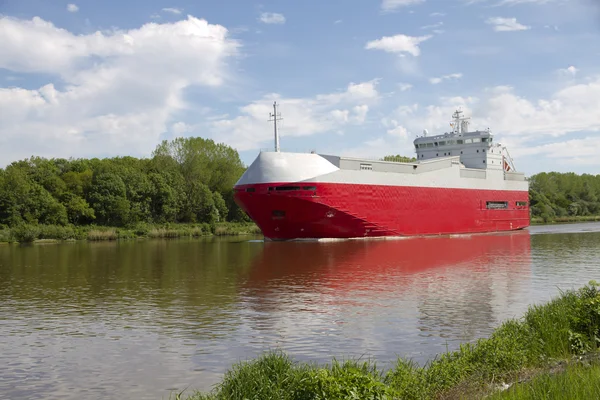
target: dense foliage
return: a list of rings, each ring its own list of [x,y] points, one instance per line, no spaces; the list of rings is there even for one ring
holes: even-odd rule
[[[561,173],[552,172],[533,175],[529,180],[530,188],[529,193],[530,197],[531,213],[533,217],[540,217],[545,221],[550,221],[560,217],[576,217],[596,215],[600,215],[600,175],[591,175],[587,174],[579,175],[572,173]]]
[[[213,224],[220,221],[243,221],[248,217],[233,202],[233,185],[245,170],[237,152],[230,147],[200,138],[178,138],[172,141],[163,141],[154,151],[151,158],[120,157],[101,159],[48,159],[37,157],[15,162],[0,170],[0,224],[13,227],[27,224],[66,225],[85,225],[126,226],[141,223],[164,223],[173,222]]]

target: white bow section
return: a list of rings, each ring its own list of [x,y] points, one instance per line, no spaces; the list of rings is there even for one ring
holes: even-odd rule
[[[334,172],[340,169],[318,154],[306,153],[264,152],[261,152],[235,185],[257,184],[264,183],[283,183],[304,181],[322,175]]]

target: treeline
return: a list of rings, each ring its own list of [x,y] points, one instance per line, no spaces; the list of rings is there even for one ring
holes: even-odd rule
[[[574,173],[561,173],[552,172],[536,174],[529,178],[530,187],[529,192],[531,213],[531,217],[538,217],[546,221],[551,221],[558,218],[596,216],[600,214],[600,175],[592,175],[588,174],[578,175]]]
[[[139,223],[205,223],[212,224],[224,221],[247,221],[245,214],[233,201],[233,186],[245,169],[236,150],[210,140],[199,138],[178,138],[172,141],[162,141],[149,158],[120,157],[101,159],[48,159],[37,157],[15,162],[0,170],[0,225],[11,227],[28,224],[63,225],[71,224],[78,225],[130,226]]]
[[[381,161],[397,162],[406,163],[416,162],[417,159],[414,157],[410,157],[398,155],[387,155],[382,158]]]

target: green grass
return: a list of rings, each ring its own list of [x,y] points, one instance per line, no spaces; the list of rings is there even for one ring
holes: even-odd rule
[[[226,222],[212,225],[206,223],[190,224],[153,224],[141,223],[134,226],[125,227],[79,226],[70,225],[66,226],[50,225],[24,224],[12,227],[0,227],[0,243],[6,243],[17,242],[22,243],[54,240],[59,241],[76,240],[102,241],[141,238],[175,238],[208,236],[243,235],[261,234],[260,229],[253,223],[241,223]]]
[[[591,366],[576,365],[567,367],[564,371],[558,373],[548,372],[544,372],[538,375],[528,382],[514,385],[506,390],[489,397],[490,400],[561,400],[565,399],[574,400],[581,400],[600,399],[600,365],[596,364]]]
[[[209,393],[195,393],[188,398],[196,400],[216,399],[264,399],[275,398],[284,400],[325,399],[423,399],[446,398],[481,398],[483,393],[492,393],[498,385],[515,381],[527,371],[549,368],[559,360],[596,351],[597,344],[600,340],[600,293],[594,281],[579,290],[565,292],[547,304],[532,306],[522,318],[507,320],[487,338],[461,345],[458,350],[445,353],[423,366],[400,358],[391,368],[381,369],[372,361],[348,360],[341,362],[335,360],[329,365],[320,365],[294,362],[284,353],[277,351],[268,352],[256,359],[235,364],[225,374],[221,382]]]

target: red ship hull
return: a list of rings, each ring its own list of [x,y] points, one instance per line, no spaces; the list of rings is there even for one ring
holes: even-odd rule
[[[242,185],[235,187],[235,201],[259,226],[266,238],[273,240],[281,240],[309,238],[348,238],[394,236],[436,235],[492,232],[522,229],[530,225],[528,204],[528,191],[469,189],[327,183],[309,183],[293,190],[275,191],[276,186],[295,184],[281,183]],[[488,209],[485,203],[489,201],[507,202],[507,209]]]

